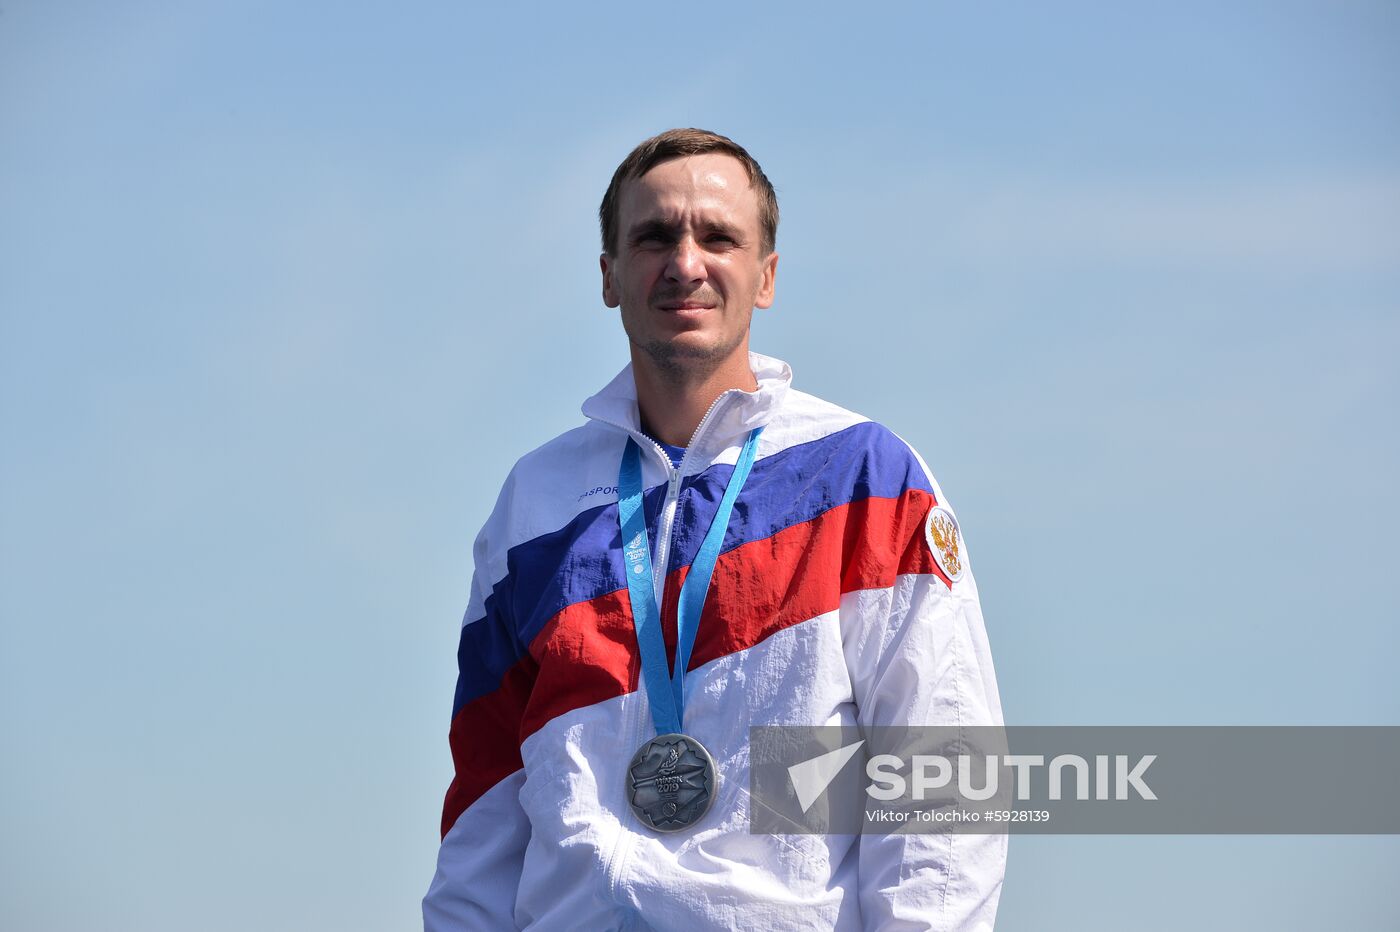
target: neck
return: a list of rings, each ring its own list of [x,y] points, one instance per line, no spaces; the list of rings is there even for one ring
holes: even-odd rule
[[[754,391],[759,386],[749,366],[747,344],[718,367],[708,370],[660,367],[644,352],[633,346],[632,359],[642,428],[649,436],[671,445],[681,447],[687,446],[703,418],[720,394],[731,389]]]

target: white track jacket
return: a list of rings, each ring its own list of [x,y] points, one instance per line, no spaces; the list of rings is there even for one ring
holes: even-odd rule
[[[759,389],[723,393],[701,423],[678,470],[641,430],[631,366],[582,406],[588,422],[525,456],[514,466],[474,547],[475,575],[458,647],[459,675],[449,736],[456,773],[446,797],[437,870],[423,904],[425,929],[591,930],[982,929],[993,925],[1007,856],[1005,834],[761,835],[749,833],[748,736],[751,725],[1001,725],[1001,708],[975,583],[960,547],[961,571],[948,572],[924,530],[932,508],[948,505],[922,460],[897,436],[874,422],[790,388],[791,370],[781,360],[750,354]],[[687,674],[683,728],[710,749],[720,776],[714,807],[699,823],[672,835],[649,831],[630,810],[623,781],[632,754],[654,734],[631,619],[616,510],[618,466],[629,435],[643,447],[644,506],[669,652],[674,650],[677,596],[749,430],[764,425],[753,470],[737,501],[706,600]]]

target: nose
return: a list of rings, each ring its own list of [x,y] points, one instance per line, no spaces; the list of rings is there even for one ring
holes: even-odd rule
[[[680,238],[676,243],[673,249],[665,271],[666,279],[681,284],[690,284],[704,281],[706,277],[704,254],[693,237],[688,235]]]

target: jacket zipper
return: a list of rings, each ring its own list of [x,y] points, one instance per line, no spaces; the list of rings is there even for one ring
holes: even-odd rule
[[[684,466],[690,457],[697,441],[702,435],[712,417],[725,399],[736,390],[731,389],[723,392],[716,398],[700,421],[687,446],[680,465],[673,467],[665,451],[653,440],[652,445],[664,463],[667,470],[668,480],[667,492],[657,527],[657,542],[653,568],[653,586],[658,606],[664,603],[664,589],[670,552],[671,540]]]

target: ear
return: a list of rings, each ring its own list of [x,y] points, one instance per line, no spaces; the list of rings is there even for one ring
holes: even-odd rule
[[[774,302],[776,270],[779,257],[779,253],[775,251],[762,261],[762,272],[759,289],[755,301],[755,307],[767,309]]]
[[[613,286],[612,277],[612,261],[606,252],[600,254],[600,266],[602,277],[602,295],[606,307],[615,308],[619,306],[620,300]]]

